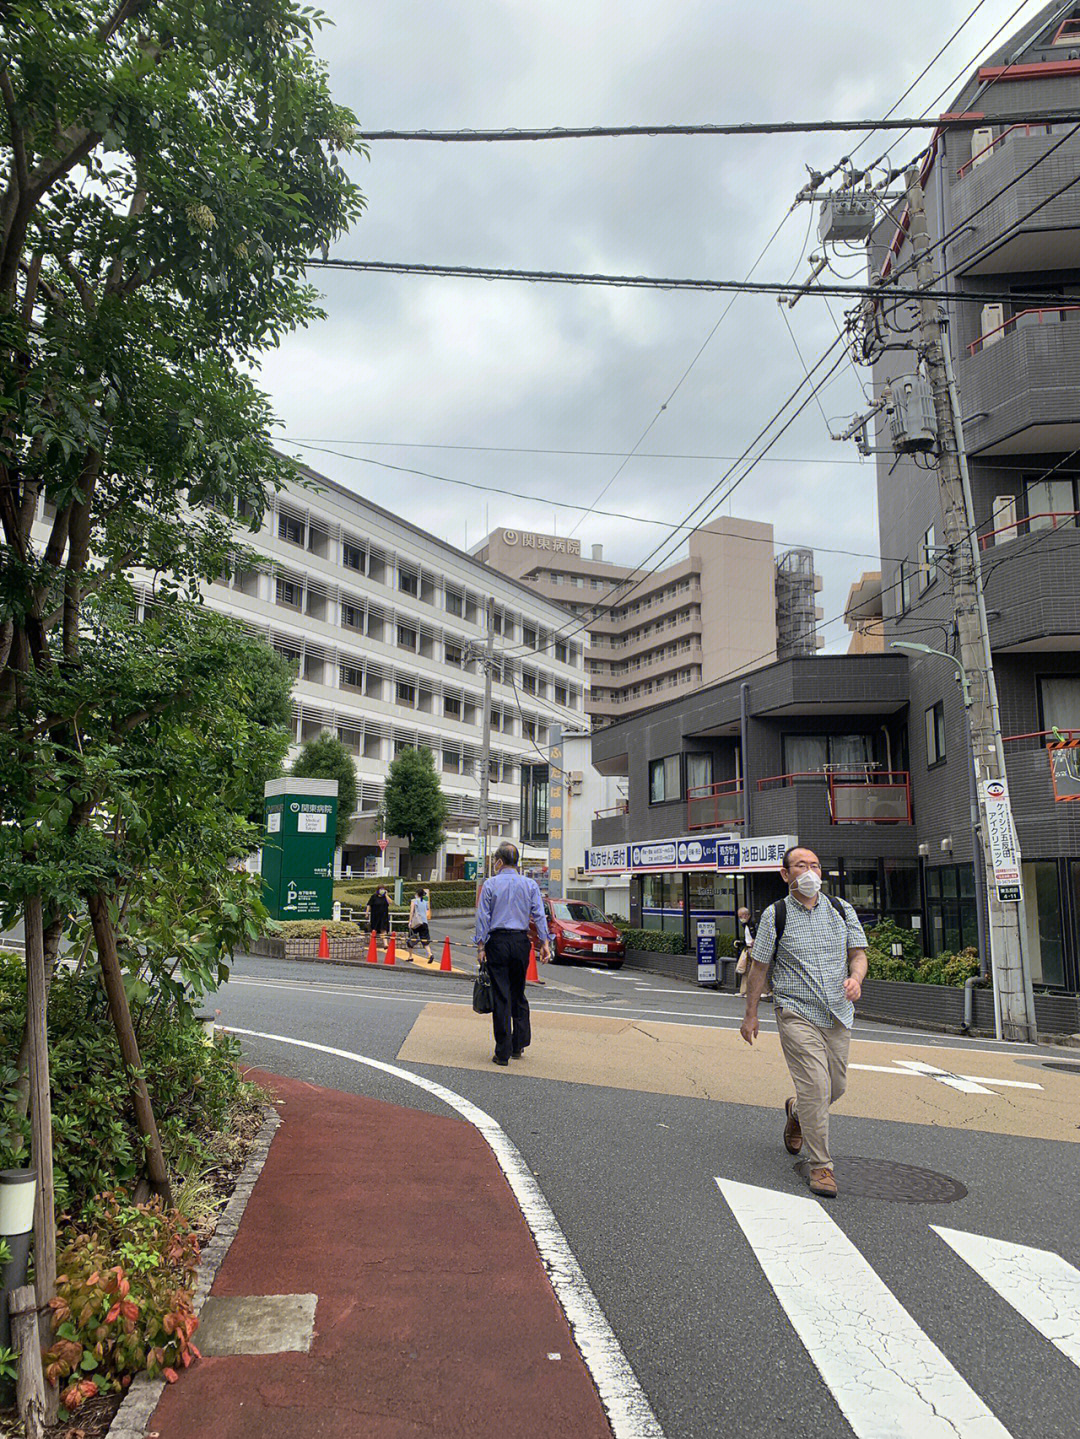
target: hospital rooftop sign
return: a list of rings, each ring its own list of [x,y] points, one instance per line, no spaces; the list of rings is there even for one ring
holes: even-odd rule
[[[531,549],[581,557],[581,540],[536,533],[522,532],[512,529],[505,529],[502,536],[504,543],[509,546],[519,546],[523,549]]]

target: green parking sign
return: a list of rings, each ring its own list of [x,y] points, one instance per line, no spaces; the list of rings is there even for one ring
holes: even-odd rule
[[[262,848],[263,901],[273,918],[279,920],[332,919],[333,907],[333,880],[338,782],[331,780],[287,777],[267,782],[264,788],[264,814]]]

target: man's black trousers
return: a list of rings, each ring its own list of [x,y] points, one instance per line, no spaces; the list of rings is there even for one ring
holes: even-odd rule
[[[508,1060],[512,1053],[522,1051],[531,1041],[530,1009],[526,996],[526,978],[530,945],[528,931],[495,929],[490,932],[485,947],[486,963],[491,976],[493,1008],[492,1015],[496,1056]]]

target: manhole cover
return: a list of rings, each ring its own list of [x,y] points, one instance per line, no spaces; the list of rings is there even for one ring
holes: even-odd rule
[[[1080,1062],[1056,1061],[1043,1061],[1042,1067],[1049,1070],[1060,1072],[1076,1074],[1080,1074]]]
[[[941,1204],[955,1202],[967,1196],[967,1188],[958,1181],[941,1173],[893,1161],[856,1157],[848,1157],[835,1160],[835,1173],[839,1194],[910,1204]],[[805,1179],[809,1165],[802,1159],[794,1167]]]

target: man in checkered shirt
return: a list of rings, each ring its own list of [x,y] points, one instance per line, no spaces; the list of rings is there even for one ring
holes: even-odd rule
[[[785,1103],[784,1144],[792,1155],[807,1151],[809,1189],[818,1196],[835,1197],[837,1189],[829,1147],[829,1107],[845,1093],[851,1025],[867,969],[866,936],[854,910],[845,900],[829,900],[821,894],[821,867],[817,855],[805,847],[792,847],[783,856],[781,874],[790,895],[777,903],[787,907],[782,936],[777,943],[774,906],[765,909],[755,936],[741,1034],[749,1045],[759,1035],[758,1004],[770,970],[780,1042],[797,1093]]]

